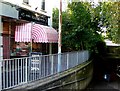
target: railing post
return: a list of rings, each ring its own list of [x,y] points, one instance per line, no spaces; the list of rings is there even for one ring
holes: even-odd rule
[[[58,68],[57,72],[60,72],[61,70],[61,53],[58,53]]]

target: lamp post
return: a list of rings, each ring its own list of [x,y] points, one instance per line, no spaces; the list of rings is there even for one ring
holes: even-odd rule
[[[59,15],[59,32],[58,45],[58,53],[61,53],[61,32],[62,28],[61,30],[62,24],[62,0],[60,0]]]
[[[61,36],[62,26],[62,0],[60,0],[59,13],[59,30],[58,43],[58,72],[60,72],[61,60],[61,38],[62,40]]]

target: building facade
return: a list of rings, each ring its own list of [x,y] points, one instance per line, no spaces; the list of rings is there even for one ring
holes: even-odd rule
[[[23,55],[25,55],[31,52],[31,46],[33,52],[41,52],[44,54],[51,53],[52,49],[52,47],[53,46],[56,45],[57,41],[57,33],[52,27],[51,29],[52,23],[52,18],[51,20],[52,12],[52,7],[48,6],[51,4],[45,1],[48,1],[46,0],[7,0],[1,0],[0,3],[0,56],[1,60],[4,59],[8,59],[12,57]],[[42,37],[44,35],[47,37]],[[40,39],[40,36],[43,38]],[[27,37],[25,36],[28,35]],[[42,40],[45,39],[47,40]],[[51,45],[52,44],[53,44],[52,46]],[[32,31],[33,30],[35,31]]]

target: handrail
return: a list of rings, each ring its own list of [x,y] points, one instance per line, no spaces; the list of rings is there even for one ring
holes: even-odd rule
[[[2,76],[2,89],[6,89],[14,87],[18,85],[26,83],[37,80],[41,79],[54,74],[58,74],[58,66],[60,66],[60,73],[66,70],[76,66],[88,60],[89,58],[89,52],[87,51],[79,51],[77,52],[70,52],[58,54],[44,55],[42,55],[34,57],[15,58],[13,59],[5,59],[1,61],[2,63],[2,68],[1,72]],[[60,58],[60,65],[58,63],[58,56],[61,55]]]

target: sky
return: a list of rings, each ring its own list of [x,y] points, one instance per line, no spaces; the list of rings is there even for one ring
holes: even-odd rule
[[[54,8],[59,8],[59,6],[60,0],[52,0],[53,5],[52,3],[53,7]],[[67,2],[69,1],[73,1],[71,0],[62,0],[62,10],[64,11],[65,10],[67,6]],[[76,2],[85,1],[91,1],[95,3],[96,5],[98,2],[98,0],[72,0]],[[99,1],[100,1],[101,0],[99,0]]]
[[[59,8],[60,1],[59,3],[60,0],[53,0],[53,7],[55,8]],[[62,10],[65,10],[67,6],[67,1],[69,0],[62,0]]]

